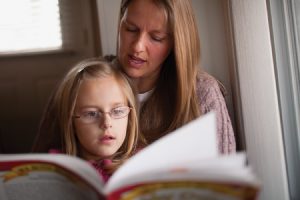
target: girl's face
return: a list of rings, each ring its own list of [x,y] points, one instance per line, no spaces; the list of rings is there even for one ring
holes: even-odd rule
[[[152,2],[152,0],[133,0],[128,7],[120,23],[119,35],[118,58],[123,68],[128,75],[136,81],[139,92],[144,92],[151,89],[155,86],[156,80],[158,79],[162,64],[169,54],[172,47],[172,38],[169,33],[167,20],[165,11]]]
[[[87,160],[96,160],[110,157],[112,155],[119,149],[125,140],[128,121],[128,115],[122,118],[117,119],[113,119],[108,112],[112,111],[112,109],[118,108],[123,106],[127,106],[127,101],[117,81],[111,77],[107,77],[103,78],[98,78],[84,79],[80,87],[74,113],[75,116],[82,116],[79,118],[74,118],[74,124],[76,133],[79,143],[79,151],[81,157]],[[83,116],[85,116],[89,119],[95,119],[90,122],[85,121]],[[103,113],[102,117],[96,117],[98,112]],[[119,110],[115,110],[118,115]]]

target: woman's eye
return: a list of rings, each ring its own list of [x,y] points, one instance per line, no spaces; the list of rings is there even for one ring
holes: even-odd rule
[[[159,42],[163,41],[165,39],[162,37],[154,36],[150,37],[152,38],[152,40]]]
[[[131,32],[137,32],[139,30],[136,28],[132,27],[128,27],[127,26],[126,31]]]

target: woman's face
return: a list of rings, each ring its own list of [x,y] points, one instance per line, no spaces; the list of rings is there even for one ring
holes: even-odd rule
[[[136,81],[139,92],[144,92],[152,89],[155,85],[157,79],[158,79],[162,64],[170,53],[172,46],[172,38],[168,29],[167,16],[163,8],[159,7],[150,0],[133,0],[129,5],[120,23],[119,34],[118,58],[125,72]]]
[[[128,115],[118,119],[113,119],[108,113],[115,109],[114,111],[119,114],[122,110],[117,109],[128,105],[124,94],[117,81],[111,77],[106,77],[104,78],[97,78],[85,79],[80,86],[74,113],[75,116],[80,116],[80,118],[74,118],[74,124],[76,133],[79,143],[80,156],[87,160],[96,160],[110,157],[112,155],[119,149],[125,140],[128,121]],[[103,114],[98,115],[99,112]]]

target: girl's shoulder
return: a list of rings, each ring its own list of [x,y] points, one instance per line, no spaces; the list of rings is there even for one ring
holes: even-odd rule
[[[52,149],[54,148],[50,149],[49,148],[48,153],[53,154],[59,154],[64,153],[59,149]]]
[[[98,173],[102,178],[105,181],[103,182],[107,182],[111,175],[105,170],[105,166],[111,164],[111,160],[107,159],[103,159],[105,160],[97,161],[91,160],[87,161],[88,163],[96,169]],[[53,154],[62,154],[63,152],[59,149],[49,149],[48,153]]]
[[[106,169],[105,171],[106,165],[110,165],[112,162],[112,161],[108,159],[103,159],[105,160],[97,161],[91,160],[87,162],[96,169],[100,177],[102,177],[102,181],[103,179],[105,183],[108,181],[111,175],[111,174],[108,173]]]

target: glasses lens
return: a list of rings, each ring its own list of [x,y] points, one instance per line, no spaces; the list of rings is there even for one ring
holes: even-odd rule
[[[117,119],[122,118],[128,115],[130,111],[130,108],[126,106],[122,107],[119,107],[112,109],[110,113],[111,113],[111,117]]]
[[[101,113],[96,111],[90,111],[85,113],[81,116],[81,120],[82,119],[84,123],[93,123],[98,121],[101,117]]]
[[[79,119],[84,123],[88,124],[92,123],[96,123],[100,121],[98,120],[103,120],[105,114],[101,112],[97,111],[90,111],[82,113],[82,115],[78,116],[75,117]],[[118,119],[125,117],[129,114],[131,108],[127,106],[121,106],[123,107],[118,107],[113,109],[109,112],[105,112],[110,115],[111,118]]]

